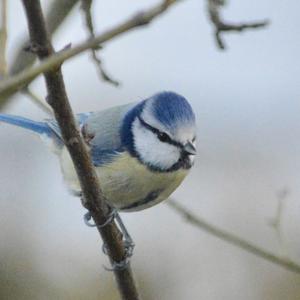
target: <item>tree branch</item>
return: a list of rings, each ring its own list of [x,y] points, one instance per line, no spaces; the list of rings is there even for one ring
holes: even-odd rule
[[[227,31],[236,32],[241,32],[247,29],[254,29],[266,27],[269,23],[269,21],[267,20],[256,22],[234,24],[223,21],[220,15],[220,11],[221,7],[225,5],[226,1],[227,0],[208,0],[207,6],[208,8],[208,13],[211,21],[215,28],[215,37],[217,44],[220,49],[224,50],[226,47],[222,38],[221,35],[224,32],[229,32]]]
[[[110,40],[128,31],[148,24],[155,18],[163,13],[172,5],[182,1],[183,0],[165,0],[158,4],[143,12],[137,14],[115,27],[94,38],[82,43],[76,47],[62,51],[53,55],[42,62],[38,66],[27,69],[20,73],[4,81],[0,82],[0,107],[7,97],[17,92],[21,88],[26,85],[42,73],[54,67],[54,68],[60,65],[64,61],[73,57],[89,49],[93,49],[101,44]],[[267,22],[256,23],[252,24],[228,25],[220,20],[219,9],[220,4],[224,0],[208,0],[209,2],[211,20],[216,27],[216,37],[220,47],[224,47],[224,45],[220,38],[220,33],[223,31],[229,31],[231,30],[240,31],[246,28],[261,27],[267,25]]]
[[[6,55],[7,35],[7,0],[2,0],[1,5],[1,18],[0,37],[0,79],[5,78],[7,75],[7,68]]]
[[[240,238],[235,235],[225,231],[222,229],[210,224],[181,205],[173,200],[168,201],[168,205],[179,214],[187,220],[191,224],[196,227],[209,233],[223,240],[244,250],[268,261],[278,265],[290,271],[300,274],[300,265],[286,258],[278,256],[263,249],[247,241]]]
[[[100,58],[97,53],[97,50],[101,49],[101,47],[91,48],[91,56],[96,65],[99,74],[103,80],[115,86],[119,86],[120,85],[119,81],[116,80],[111,77],[106,71],[103,66],[102,60]],[[95,36],[93,23],[91,9],[92,11],[92,8],[93,0],[80,0],[82,1],[82,3],[81,7],[84,13],[86,25],[87,28],[90,36],[90,38],[94,38]]]
[[[67,96],[60,65],[44,73],[48,94],[48,102],[52,108],[56,119],[59,125],[66,146],[70,154],[78,176],[85,201],[85,206],[90,212],[95,223],[99,225],[104,223],[108,218],[109,210],[99,185],[98,179],[92,164],[90,157],[78,131],[76,127],[75,119]],[[39,0],[22,0],[25,10],[29,29],[32,48],[41,60],[45,59],[49,56],[53,55],[54,51],[46,28]],[[122,262],[126,255],[126,251],[122,241],[122,236],[114,221],[112,221],[106,226],[97,228],[106,246],[111,262]],[[122,298],[128,300],[138,300],[139,298],[132,275],[130,265],[128,264],[121,269],[115,269],[114,272]]]
[[[52,36],[64,21],[74,7],[80,0],[55,0],[51,5],[46,16],[46,23],[49,34]],[[33,53],[23,50],[31,44],[28,38],[24,38],[23,42],[20,43],[19,49],[14,60],[14,62],[10,69],[9,73],[13,75],[18,73],[30,66],[36,61],[36,57]]]
[[[46,16],[46,22],[48,30],[51,36],[56,31],[64,21],[79,0],[55,0],[51,2],[51,5]],[[10,68],[8,73],[11,75],[17,74],[30,66],[36,61],[36,56],[29,52],[24,50],[30,43],[28,38],[22,38],[23,42],[20,43],[19,49],[14,60],[14,62]],[[0,110],[4,108],[7,103],[12,99],[7,98],[0,101]]]
[[[80,44],[73,48],[64,50],[45,59],[36,66],[29,68],[18,74],[4,81],[0,82],[0,106],[6,97],[7,97],[15,93],[42,73],[57,67],[61,65],[64,61],[73,57],[89,49],[97,47],[98,45],[108,41],[128,31],[148,24],[156,17],[160,15],[168,9],[172,5],[178,3],[183,0],[164,0],[159,4],[152,7],[146,11],[136,14],[132,17],[111,29],[96,37]]]

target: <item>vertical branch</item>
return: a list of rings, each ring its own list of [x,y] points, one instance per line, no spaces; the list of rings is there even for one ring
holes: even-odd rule
[[[6,77],[7,73],[6,51],[7,37],[7,0],[1,0],[1,19],[0,38],[0,78],[2,78]]]
[[[288,252],[284,244],[284,239],[282,229],[282,221],[284,210],[285,203],[290,193],[290,190],[285,187],[281,189],[276,193],[277,202],[278,200],[277,206],[276,215],[272,218],[269,220],[268,224],[275,230],[278,240],[280,247],[281,253],[283,257],[288,257]]]
[[[90,157],[79,133],[77,129],[75,119],[67,96],[60,66],[57,66],[44,73],[48,95],[47,99],[54,112],[55,117],[59,125],[66,146],[70,154],[79,179],[85,202],[84,205],[90,212],[100,234],[105,244],[111,263],[115,262],[120,263],[126,256],[126,251],[122,241],[122,236],[114,221],[109,223],[104,227],[99,226],[108,220],[109,209],[106,203],[100,187],[97,176],[91,162]],[[22,0],[25,9],[29,30],[31,42],[31,50],[35,52],[41,60],[45,59],[55,53],[48,34],[39,0]],[[128,263],[123,269],[114,269],[114,272],[122,298],[128,300],[138,300],[139,296],[134,282],[130,266]]]
[[[50,6],[46,16],[46,23],[51,36],[61,25],[77,3],[80,1],[78,0],[53,0]],[[36,56],[29,52],[22,50],[29,45],[29,41],[27,37],[24,37],[20,43],[13,63],[8,69],[8,73],[14,75],[18,73],[31,66],[35,62]],[[10,95],[0,102],[0,110],[3,109],[11,100]],[[7,1],[5,0],[0,0],[1,1]]]
[[[46,16],[46,22],[48,31],[51,36],[61,25],[74,7],[80,0],[55,0],[50,6]],[[9,71],[10,74],[16,74],[20,72],[33,64],[36,58],[32,53],[24,51],[22,50],[29,45],[30,41],[26,38],[24,38],[21,43],[13,63]]]
[[[91,54],[92,58],[95,63],[98,70],[99,74],[103,80],[115,86],[119,86],[120,82],[116,80],[111,77],[106,71],[103,66],[103,63],[99,56],[98,57],[97,50],[101,50],[101,46],[96,46],[98,47],[91,48]],[[94,27],[92,18],[92,14],[91,12],[92,8],[93,0],[80,0],[82,1],[82,5],[81,6],[84,13],[86,25],[87,28],[91,39],[96,37],[95,36]]]

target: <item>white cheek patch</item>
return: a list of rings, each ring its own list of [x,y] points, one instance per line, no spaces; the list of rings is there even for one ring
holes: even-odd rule
[[[134,139],[135,148],[141,160],[145,162],[161,169],[167,169],[171,167],[179,160],[180,156],[180,150],[176,146],[161,142],[154,133],[147,129],[142,126],[138,120],[135,120],[133,123],[132,128]]]

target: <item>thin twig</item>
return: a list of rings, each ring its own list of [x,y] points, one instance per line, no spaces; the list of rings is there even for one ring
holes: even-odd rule
[[[239,237],[207,222],[200,217],[196,215],[192,212],[173,200],[168,202],[168,205],[187,220],[191,224],[196,227],[209,233],[227,242],[255,255],[268,261],[278,265],[290,271],[300,274],[300,265],[288,259],[269,252]]]
[[[0,82],[0,104],[7,97],[13,94],[36,78],[40,74],[59,66],[65,61],[89,49],[94,48],[98,45],[103,43],[133,29],[147,25],[155,18],[163,13],[174,4],[181,2],[183,0],[164,0],[159,4],[152,7],[146,11],[137,14],[125,21],[91,40],[84,42],[73,48],[67,49],[44,59],[37,66],[29,68],[18,74],[9,78],[9,79]]]
[[[256,29],[266,27],[269,23],[268,19],[263,21],[245,23],[235,24],[229,23],[222,20],[220,13],[221,7],[225,5],[226,1],[224,0],[208,0],[207,4],[209,17],[215,28],[215,37],[217,44],[220,49],[224,50],[226,47],[221,35],[224,32],[229,32],[227,31],[236,32],[241,32],[247,29]]]
[[[283,188],[276,193],[277,207],[276,213],[274,217],[268,220],[268,224],[275,230],[277,236],[281,251],[281,255],[284,257],[288,257],[288,252],[285,246],[284,241],[282,229],[282,221],[284,209],[284,205],[290,193],[290,192],[288,188]]]
[[[7,67],[6,56],[7,36],[7,0],[2,0],[1,4],[1,18],[0,37],[0,79],[5,78],[7,75]]]
[[[103,63],[97,53],[97,50],[101,49],[101,47],[91,48],[91,54],[92,58],[95,63],[98,70],[99,74],[103,80],[115,86],[119,86],[120,82],[112,78],[103,67]],[[93,22],[91,11],[93,0],[81,0],[82,2],[82,6],[81,6],[84,13],[86,25],[90,35],[90,38],[95,38],[95,36]]]
[[[45,102],[38,96],[33,92],[32,91],[29,87],[25,87],[22,91],[22,93],[28,97],[33,103],[48,115],[52,117],[53,116],[53,112],[49,105]]]
[[[101,190],[96,173],[93,167],[90,157],[83,141],[76,127],[76,122],[67,96],[60,65],[44,73],[48,95],[47,99],[49,104],[53,110],[61,131],[64,142],[71,156],[81,187],[84,199],[85,206],[90,212],[95,224],[103,224],[108,220],[109,208],[106,203],[105,198]],[[44,59],[49,56],[53,55],[54,51],[46,27],[39,0],[22,0],[26,14],[32,48],[40,59]],[[126,254],[126,250],[122,240],[122,235],[114,221],[111,221],[105,227],[96,226],[105,244],[111,263],[115,262],[119,263],[124,260]],[[114,272],[122,299],[127,300],[138,300],[139,298],[129,263],[123,269],[114,269]]]

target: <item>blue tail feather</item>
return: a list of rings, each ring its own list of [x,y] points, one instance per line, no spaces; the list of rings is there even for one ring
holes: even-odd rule
[[[30,130],[39,134],[45,134],[49,136],[53,135],[53,132],[51,128],[44,122],[39,122],[28,119],[18,116],[9,115],[5,114],[0,114],[0,122],[4,122]]]

